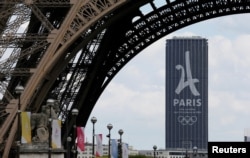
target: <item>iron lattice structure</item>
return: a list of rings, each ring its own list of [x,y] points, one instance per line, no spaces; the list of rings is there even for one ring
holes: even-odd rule
[[[159,39],[172,32],[189,25],[208,19],[221,16],[233,14],[246,13],[250,12],[250,0],[205,0],[142,0],[138,1],[130,0],[2,0],[0,3],[0,78],[0,91],[2,95],[0,116],[0,149],[3,153],[3,157],[7,157],[15,142],[17,127],[17,117],[18,105],[17,96],[14,91],[15,87],[19,84],[23,85],[25,88],[20,98],[21,106],[21,111],[28,110],[32,112],[38,112],[47,99],[51,97],[59,101],[60,105],[59,117],[63,120],[63,129],[66,129],[66,121],[67,123],[67,132],[63,133],[63,142],[65,145],[66,137],[72,132],[73,120],[71,114],[72,108],[79,108],[79,114],[76,120],[77,125],[84,126],[97,100],[105,88],[119,71],[125,65],[134,57],[145,48]],[[143,9],[145,6],[151,10],[144,13]]]

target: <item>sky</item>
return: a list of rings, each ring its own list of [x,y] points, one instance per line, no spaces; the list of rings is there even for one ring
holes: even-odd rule
[[[97,119],[95,126],[95,134],[103,134],[103,143],[107,144],[109,139],[105,136],[108,134],[107,124],[111,123],[114,127],[111,131],[111,138],[115,139],[119,139],[118,129],[123,129],[124,133],[122,136],[122,140],[134,148],[140,150],[151,150],[154,144],[160,149],[164,149],[165,145],[165,43],[166,39],[176,36],[200,36],[208,39],[209,51],[209,141],[243,141],[245,130],[250,128],[250,91],[250,75],[249,71],[250,63],[250,28],[250,14],[243,14],[239,15],[234,15],[217,18],[194,24],[179,30],[162,38],[144,50],[134,58],[118,73],[105,90],[101,96],[92,112],[85,128],[86,140],[91,143],[92,141],[92,124],[90,120],[94,115]]]

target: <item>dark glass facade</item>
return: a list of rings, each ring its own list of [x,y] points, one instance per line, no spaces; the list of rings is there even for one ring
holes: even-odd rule
[[[166,149],[192,149],[195,145],[199,149],[207,150],[208,136],[208,44],[207,39],[199,37],[175,37],[166,41],[166,144]]]

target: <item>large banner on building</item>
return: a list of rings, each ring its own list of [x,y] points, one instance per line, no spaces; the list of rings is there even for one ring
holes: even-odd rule
[[[62,147],[61,142],[61,120],[56,120],[55,118],[52,122],[52,148],[60,148]]]
[[[31,124],[30,122],[31,112],[21,112],[21,127],[22,125],[21,131],[22,135],[21,139],[21,143],[25,144],[26,143],[31,143]]]
[[[177,148],[192,149],[194,145],[201,149],[207,149],[208,133],[208,45],[206,39],[199,37],[187,37],[182,38],[177,37],[172,39],[167,40],[166,49],[166,148]]]

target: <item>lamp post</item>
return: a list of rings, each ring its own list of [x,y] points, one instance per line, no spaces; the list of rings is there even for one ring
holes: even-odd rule
[[[69,135],[67,138],[67,158],[70,158],[70,143],[72,140],[72,139]]]
[[[110,151],[110,146],[111,134],[111,130],[113,127],[113,125],[112,124],[108,124],[107,127],[109,131],[108,138],[109,138],[108,149],[108,158],[111,158]]]
[[[73,129],[74,127],[73,136],[73,158],[75,158],[77,154],[76,145],[76,118],[79,112],[78,109],[74,108],[73,110],[72,108],[72,114],[74,121],[74,125]]]
[[[193,157],[196,157],[198,149],[197,146],[194,146],[193,149]]]
[[[48,99],[47,102],[47,106],[49,106],[49,156],[47,157],[51,158],[52,143],[52,122],[51,109],[54,105],[55,101],[54,99]]]
[[[121,128],[118,132],[120,136],[120,142],[119,146],[120,154],[119,152],[120,158],[122,158],[122,135],[124,132]]]
[[[188,149],[186,148],[185,158],[188,158]]]
[[[155,145],[153,146],[154,154],[154,158],[156,158],[156,152],[157,146]]]
[[[95,130],[94,125],[97,121],[97,118],[96,117],[92,117],[91,120],[91,121],[93,124],[93,138],[92,143],[93,141],[92,148],[92,156],[95,157]]]
[[[15,88],[15,92],[18,96],[18,120],[17,135],[18,133],[17,140],[18,138],[17,143],[18,147],[17,151],[18,153],[18,157],[20,157],[20,153],[21,137],[21,121],[20,123],[21,119],[20,117],[21,111],[21,100],[20,102],[21,95],[24,90],[24,87],[20,85],[17,85]]]

